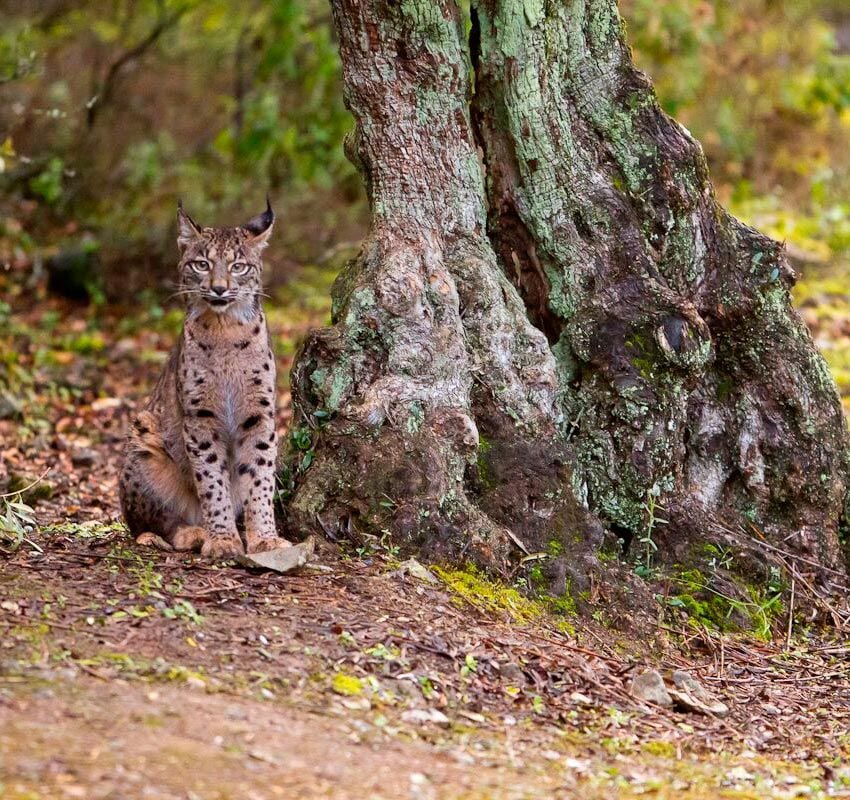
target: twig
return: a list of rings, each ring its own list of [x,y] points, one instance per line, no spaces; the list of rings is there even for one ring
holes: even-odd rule
[[[803,556],[772,545],[767,542],[748,535],[744,532],[731,530],[715,522],[714,525],[729,534],[743,537],[748,539],[755,543],[760,547],[784,556],[790,558],[800,561],[816,568],[822,571],[828,572],[843,578],[847,580],[847,574],[831,568]]]
[[[50,473],[51,468],[47,468],[39,477],[23,488],[10,493],[0,494],[0,499],[3,499],[24,494],[43,480],[46,475]]]
[[[788,622],[786,640],[786,650],[790,650],[792,637],[795,594],[796,579],[792,575],[790,598],[789,603]]]

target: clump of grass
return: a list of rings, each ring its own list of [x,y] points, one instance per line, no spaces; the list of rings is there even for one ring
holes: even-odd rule
[[[15,491],[0,495],[0,549],[17,550],[24,542],[40,553],[41,549],[36,543],[29,539],[28,535],[34,531],[36,526],[35,510],[23,500],[24,493],[33,488],[40,481],[40,478],[28,486]]]

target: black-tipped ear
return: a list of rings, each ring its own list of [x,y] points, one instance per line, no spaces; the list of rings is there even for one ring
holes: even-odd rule
[[[267,208],[263,213],[254,217],[246,223],[243,227],[252,237],[252,244],[265,246],[271,234],[275,219],[275,215],[272,209],[268,195],[267,196]]]
[[[178,200],[178,211],[177,215],[178,223],[178,232],[177,243],[180,248],[184,248],[201,235],[201,228],[194,221],[183,209],[182,200]]]

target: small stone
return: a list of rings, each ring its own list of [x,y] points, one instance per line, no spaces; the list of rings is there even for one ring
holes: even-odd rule
[[[71,455],[72,464],[76,467],[90,467],[94,466],[98,459],[98,454],[95,450],[87,448],[73,451]]]
[[[404,722],[418,725],[435,724],[443,727],[447,727],[451,724],[448,717],[437,709],[412,709],[402,713],[401,717]]]
[[[136,544],[143,546],[152,547],[166,552],[173,551],[173,546],[157,534],[150,532],[142,532],[136,539]]]
[[[272,550],[238,556],[236,560],[240,565],[252,568],[262,568],[281,573],[285,573],[305,566],[312,557],[315,549],[315,540],[311,537],[303,542],[293,545],[288,543],[283,547]]]
[[[690,674],[681,670],[673,672],[672,678],[676,689],[671,689],[669,693],[676,704],[688,711],[721,717],[726,716],[729,712],[728,706],[716,698],[709,692]]]
[[[18,419],[22,417],[23,405],[18,399],[9,393],[5,392],[0,392],[0,420],[11,419]]]
[[[110,353],[112,358],[123,358],[132,354],[138,350],[138,344],[133,338],[127,337],[118,340],[111,348]]]
[[[120,398],[110,397],[103,398],[98,398],[92,401],[91,406],[93,412],[98,413],[122,407],[123,402]]]
[[[277,758],[263,750],[253,749],[248,752],[248,756],[252,759],[277,766],[282,763]]]
[[[350,710],[371,710],[371,703],[369,699],[365,697],[349,697],[342,700],[341,703],[344,707]]]
[[[500,675],[507,680],[519,686],[523,686],[526,681],[525,675],[520,667],[515,663],[511,662],[501,663],[498,664]]]
[[[439,580],[434,574],[414,558],[411,558],[399,564],[398,568],[390,573],[391,576],[400,577],[407,575],[418,579],[430,584],[438,584]]]
[[[660,673],[654,670],[648,670],[635,677],[632,683],[631,694],[637,699],[660,706],[668,707],[673,705],[673,700],[665,685]]]
[[[479,713],[465,710],[462,709],[457,712],[459,716],[461,716],[475,723],[480,724],[485,724],[487,720],[485,716]]]

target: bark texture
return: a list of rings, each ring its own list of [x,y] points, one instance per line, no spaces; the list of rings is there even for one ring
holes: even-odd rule
[[[648,79],[633,67],[615,0],[478,0],[467,12],[450,0],[333,0],[348,102],[357,124],[347,151],[364,175],[372,210],[372,228],[359,256],[340,276],[334,290],[333,326],[310,335],[292,373],[297,420],[313,429],[310,465],[298,467],[288,512],[290,526],[303,531],[320,527],[332,535],[368,527],[390,531],[407,546],[450,557],[466,554],[497,568],[506,566],[514,549],[558,553],[548,566],[556,583],[581,570],[608,530],[626,541],[646,533],[651,503],[663,504],[668,522],[655,528],[656,541],[669,559],[680,559],[715,525],[755,525],[774,541],[835,568],[841,562],[838,532],[846,493],[847,433],[834,383],[788,298],[794,277],[781,246],[734,219],[716,203],[701,149],[688,132],[661,112]]]

